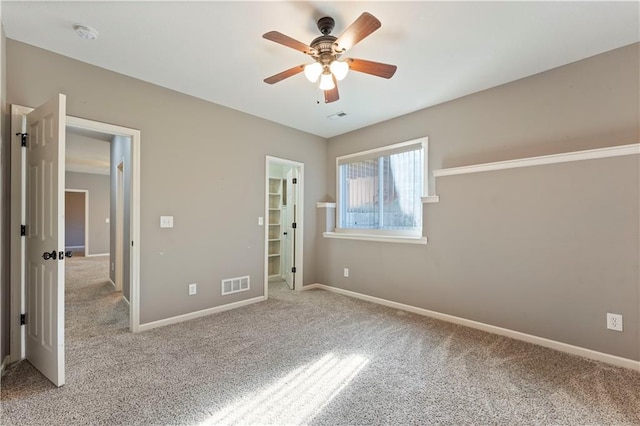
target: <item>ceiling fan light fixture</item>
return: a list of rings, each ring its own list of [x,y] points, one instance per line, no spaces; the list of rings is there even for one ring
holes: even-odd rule
[[[332,74],[328,72],[326,72],[321,75],[319,87],[320,90],[331,90],[335,88],[335,83],[334,83]]]
[[[310,82],[314,83],[318,81],[318,79],[322,73],[323,72],[323,68],[321,64],[317,62],[316,62],[309,64],[304,67],[304,72],[305,76]]]
[[[330,65],[330,70],[336,78],[339,81],[343,80],[346,76],[349,70],[349,66],[347,62],[346,62],[335,60]]]

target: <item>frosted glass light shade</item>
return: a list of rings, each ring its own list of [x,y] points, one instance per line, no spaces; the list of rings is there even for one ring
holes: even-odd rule
[[[322,73],[323,69],[322,65],[318,62],[314,62],[314,63],[306,65],[304,68],[304,72],[305,76],[310,82],[314,83],[318,81],[318,79]]]
[[[324,90],[331,90],[335,88],[335,83],[334,85],[332,74],[330,73],[323,73],[321,76],[320,80],[319,89]]]
[[[330,66],[330,70],[334,75],[338,81],[339,81],[343,80],[346,76],[349,70],[349,66],[348,63],[336,60],[332,62]]]

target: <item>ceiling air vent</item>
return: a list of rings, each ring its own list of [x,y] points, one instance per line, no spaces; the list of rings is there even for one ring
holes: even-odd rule
[[[326,117],[332,120],[336,120],[348,115],[344,112],[341,111],[334,114],[328,116]]]

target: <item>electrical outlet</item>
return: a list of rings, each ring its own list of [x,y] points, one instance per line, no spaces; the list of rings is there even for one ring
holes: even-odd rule
[[[623,332],[623,319],[622,315],[617,314],[607,313],[607,329]]]
[[[195,283],[191,283],[193,284],[189,284],[188,288],[188,292],[190,296],[195,295],[197,292],[197,284]]]
[[[344,268],[343,275],[345,277],[349,277],[349,270],[348,268]]]

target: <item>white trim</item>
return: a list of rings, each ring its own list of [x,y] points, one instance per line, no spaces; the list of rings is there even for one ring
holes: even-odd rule
[[[336,160],[343,159],[357,158],[371,155],[371,154],[382,153],[395,149],[400,148],[407,146],[422,144],[424,150],[425,158],[427,155],[426,148],[427,150],[428,137],[421,137],[413,140],[397,143],[380,147],[354,153],[350,154],[343,155],[335,158]],[[338,166],[338,161],[336,163]]]
[[[9,255],[10,259],[11,289],[10,346],[11,362],[16,362],[24,358],[25,348],[25,337],[19,319],[25,308],[24,264],[22,260],[25,256],[25,247],[18,229],[25,222],[24,209],[25,205],[23,193],[25,183],[23,178],[25,165],[25,159],[22,154],[25,149],[21,147],[19,137],[14,133],[25,131],[26,122],[24,117],[34,109],[11,104],[11,133],[10,137],[11,151],[11,178],[10,183],[11,187],[10,210],[11,208],[10,247]]]
[[[317,208],[336,208],[336,203],[332,202],[317,202],[316,205]]]
[[[114,290],[117,289],[116,285],[113,280],[109,277],[109,281],[110,283],[114,288]]]
[[[304,281],[304,230],[305,226],[304,221],[304,190],[305,186],[304,163],[292,160],[266,155],[265,158],[265,189],[264,193],[265,199],[264,224],[264,299],[268,300],[268,285],[269,281],[268,268],[269,257],[268,254],[269,228],[268,224],[269,212],[269,171],[271,163],[290,166],[298,169],[298,178],[299,183],[296,193],[298,204],[296,221],[297,225],[295,236],[295,248],[296,270],[294,290],[299,291],[302,289]]]
[[[443,169],[435,170],[433,173],[435,177],[439,177],[498,170],[569,162],[613,157],[640,154],[640,144],[632,144],[579,151],[548,155],[511,160]]]
[[[6,368],[9,365],[11,357],[10,355],[6,355],[3,360],[1,365],[0,366],[0,376],[2,376],[3,375]]]
[[[122,299],[129,308],[130,308],[130,304],[129,299],[128,301],[124,295],[120,296],[122,297]]]
[[[180,315],[139,325],[139,331],[144,331],[159,327],[182,322],[221,312],[238,308],[266,300],[266,296],[259,296],[253,298],[227,304],[215,307]]]
[[[84,225],[84,245],[85,257],[88,256],[89,250],[89,235],[90,231],[89,226],[89,210],[90,206],[89,199],[89,189],[79,189],[65,188],[65,196],[66,192],[85,193],[85,200]],[[66,219],[66,203],[65,205],[65,221]],[[66,223],[65,225],[65,233],[66,231]],[[74,247],[73,245],[68,247]],[[66,176],[65,181],[66,183]],[[66,242],[66,235],[65,240]]]
[[[106,256],[110,256],[110,253],[98,253],[96,254],[85,254],[85,257],[97,257]]]
[[[549,348],[598,361],[635,370],[640,371],[640,361],[633,360],[616,356],[577,346],[508,329],[447,314],[437,312],[376,297],[367,295],[322,284],[316,283],[304,287],[304,290],[320,289],[332,292],[401,310],[472,328]]]
[[[72,127],[92,130],[113,135],[123,136],[131,138],[131,184],[130,192],[131,196],[130,211],[130,243],[132,244],[130,252],[130,299],[131,304],[130,315],[130,330],[135,333],[139,331],[140,303],[140,193],[140,154],[141,134],[140,130],[85,119],[77,117],[67,116],[66,125]]]
[[[141,132],[139,130],[131,128],[123,127],[118,125],[106,123],[74,116],[67,115],[66,122],[67,127],[77,128],[91,130],[112,135],[131,137],[133,134]]]
[[[427,237],[399,236],[390,236],[384,235],[362,234],[350,233],[328,232],[323,232],[323,237],[337,239],[358,240],[369,241],[393,243],[399,243],[423,245],[427,244]]]
[[[422,202],[425,203],[438,203],[439,201],[439,196],[437,195],[433,195],[431,196],[426,196],[421,198]]]
[[[80,248],[84,249],[86,247],[84,246],[69,246],[65,245],[65,248],[72,249],[80,249]]]

